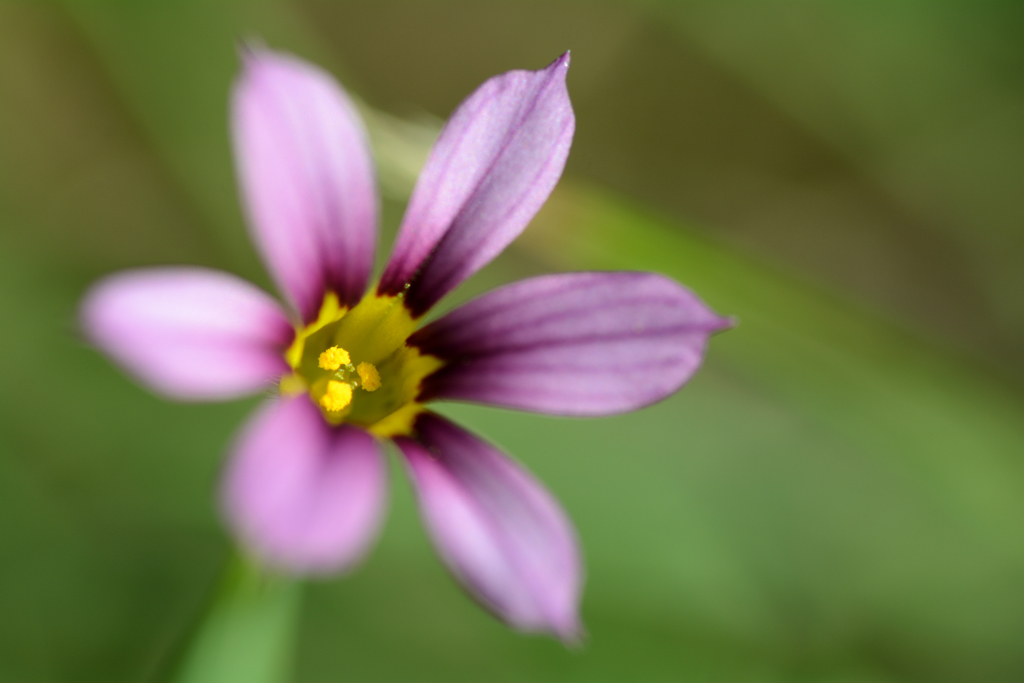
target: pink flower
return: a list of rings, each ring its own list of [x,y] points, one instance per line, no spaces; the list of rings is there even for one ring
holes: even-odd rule
[[[392,256],[376,288],[367,293],[376,243],[378,202],[367,138],[350,100],[328,74],[287,54],[249,52],[233,96],[232,124],[239,177],[252,235],[288,306],[230,274],[189,267],[138,270],[111,276],[92,288],[81,307],[87,336],[139,380],[160,394],[183,400],[224,400],[275,388],[275,394],[247,423],[234,446],[221,494],[226,521],[247,549],[268,566],[300,575],[342,571],[362,557],[377,534],[387,493],[381,439],[393,439],[403,455],[428,529],[447,567],[482,604],[514,627],[577,638],[582,570],[575,530],[556,501],[531,475],[499,450],[425,408],[428,400],[464,400],[559,415],[594,416],[633,410],[666,397],[689,379],[699,366],[709,335],[729,325],[688,291],[666,278],[646,273],[574,273],[533,278],[494,291],[417,330],[419,321],[438,300],[495,257],[523,230],[558,182],[570,147],[575,122],[565,84],[569,54],[537,72],[515,71],[488,80],[457,109],[442,131],[413,192]]]

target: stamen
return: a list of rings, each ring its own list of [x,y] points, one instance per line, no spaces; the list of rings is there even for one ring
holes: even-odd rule
[[[336,346],[332,346],[320,354],[318,361],[319,366],[321,369],[334,371],[339,369],[343,365],[348,365],[351,361],[349,353],[343,348]]]
[[[362,388],[367,391],[372,392],[380,388],[381,384],[381,380],[380,375],[377,369],[373,364],[366,362],[361,362],[356,369],[361,381]]]
[[[342,410],[351,403],[353,391],[350,385],[342,382],[334,381],[329,381],[325,393],[320,399],[320,405],[329,412],[336,412]]]

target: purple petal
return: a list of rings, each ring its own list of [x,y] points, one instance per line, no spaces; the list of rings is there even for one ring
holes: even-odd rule
[[[533,477],[497,449],[440,417],[426,412],[416,420],[417,438],[397,437],[396,442],[405,455],[418,496],[421,512],[437,549],[452,572],[481,603],[511,625],[522,630],[552,632],[570,642],[580,636],[578,609],[582,580],[581,560],[573,527],[556,501]]]
[[[279,286],[308,322],[316,317],[326,290],[334,291],[344,305],[354,305],[362,296],[372,268],[376,238],[377,204],[374,175],[365,132],[351,101],[329,74],[290,55],[258,50],[244,54],[244,70],[233,92],[232,121],[235,152],[240,182],[255,241]]]
[[[620,272],[616,273],[574,273],[533,278],[497,289],[459,308],[415,333],[408,343],[445,361],[445,367],[424,380],[419,400],[458,399],[559,415],[594,416],[632,410],[659,400],[674,392],[698,370],[710,335],[732,323],[716,315],[692,293],[666,277],[645,273]]]
[[[88,292],[81,307],[81,323],[87,337],[142,382],[158,393],[182,400],[212,400],[233,398],[266,389],[289,369],[282,355],[295,332],[276,302],[258,288],[230,274],[194,267],[145,269],[120,273],[102,280]]]
[[[223,495],[224,510],[229,523],[246,547],[269,566],[299,574],[335,572],[349,567],[364,555],[378,532],[386,501],[386,467],[378,444],[368,433],[351,426],[330,427],[306,395],[267,403],[250,420],[237,443],[225,479]]]
[[[565,83],[569,59],[568,52],[545,69],[536,72],[514,71],[488,80],[458,108],[447,123],[433,149],[413,193],[391,258],[378,289],[383,294],[398,294],[408,285],[406,304],[415,316],[421,315],[448,292],[499,254],[526,226],[550,194],[562,173],[574,131],[574,118]]]

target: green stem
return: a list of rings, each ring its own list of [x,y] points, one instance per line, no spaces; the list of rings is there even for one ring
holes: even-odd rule
[[[281,683],[289,679],[301,600],[301,583],[284,577],[268,575],[243,558],[236,557],[230,563],[208,611],[187,646],[180,664],[172,680],[178,683]]]

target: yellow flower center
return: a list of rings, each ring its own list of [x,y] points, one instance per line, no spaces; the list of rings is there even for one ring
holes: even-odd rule
[[[285,354],[294,374],[282,379],[280,389],[283,394],[308,393],[321,410],[326,420],[332,424],[351,423],[362,427],[379,436],[387,437],[411,433],[413,419],[423,409],[416,401],[423,378],[440,368],[443,363],[435,357],[423,355],[404,343],[417,324],[402,303],[402,295],[382,297],[370,294],[350,310],[341,307],[334,293],[327,293],[316,321],[296,331],[295,341]]]
[[[345,350],[335,345],[320,353],[318,360],[318,368],[334,373],[328,381],[323,394],[319,400],[320,406],[329,413],[336,413],[346,408],[352,401],[354,389],[359,388],[371,392],[380,388],[381,384],[379,373],[373,363],[361,362],[357,368],[353,367],[350,354]]]

